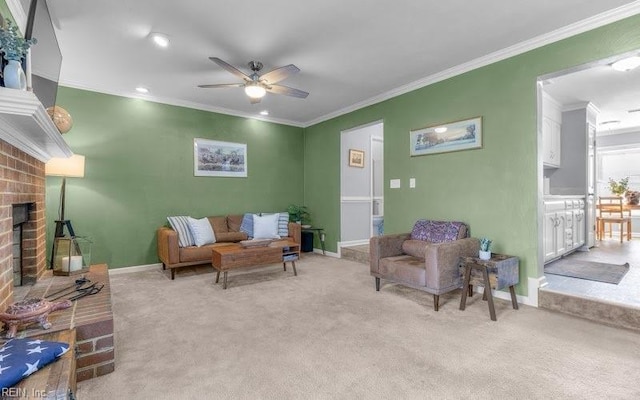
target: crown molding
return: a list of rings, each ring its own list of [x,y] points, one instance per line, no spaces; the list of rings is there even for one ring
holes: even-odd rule
[[[274,123],[303,128],[304,127],[302,123],[285,119],[273,118],[241,112],[234,110],[187,101],[155,96],[147,94],[141,94],[125,93],[102,87],[90,86],[68,80],[61,80],[59,85],[71,88],[111,95],[134,99],[138,99],[163,104],[205,111],[240,117]]]
[[[130,98],[141,99],[153,102],[201,110],[297,127],[306,128],[337,117],[381,102],[494,63],[579,34],[632,16],[640,13],[640,0],[636,1],[560,28],[553,31],[475,59],[428,76],[370,98],[308,121],[302,122],[263,116],[187,101],[149,95],[138,95],[127,92],[121,92],[98,86],[90,86],[68,80],[61,80],[60,84],[67,87]],[[18,0],[5,0],[9,3],[20,4]]]
[[[571,24],[531,39],[497,51],[445,70],[384,93],[309,121],[304,124],[305,128],[328,120],[418,89],[494,63],[579,34],[632,16],[640,13],[640,0],[628,4]]]

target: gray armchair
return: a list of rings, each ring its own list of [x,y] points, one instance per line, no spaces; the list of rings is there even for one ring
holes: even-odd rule
[[[467,237],[468,231],[466,224],[457,222],[419,220],[411,233],[378,236],[370,238],[370,274],[375,277],[376,290],[379,291],[381,278],[433,294],[435,312],[439,310],[439,295],[462,287],[462,281],[458,266],[460,256],[477,256],[479,249],[479,239]]]

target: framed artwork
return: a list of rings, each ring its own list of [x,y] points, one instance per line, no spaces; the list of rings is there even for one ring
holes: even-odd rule
[[[482,148],[482,117],[475,117],[475,118],[427,127],[410,131],[410,155],[415,156]]]
[[[194,138],[194,176],[201,176],[228,177],[247,177],[247,144],[218,141],[198,138]]]
[[[350,149],[349,152],[349,166],[353,167],[357,167],[364,168],[364,155],[365,155],[364,151],[352,149]]]

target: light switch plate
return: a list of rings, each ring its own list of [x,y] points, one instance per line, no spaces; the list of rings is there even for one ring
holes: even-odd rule
[[[416,186],[416,182],[415,178],[410,178],[409,183],[410,188],[415,188]]]
[[[400,179],[391,179],[390,182],[390,188],[392,189],[396,189],[401,187],[401,183]]]

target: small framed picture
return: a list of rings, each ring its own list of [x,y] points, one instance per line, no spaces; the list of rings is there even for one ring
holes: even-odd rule
[[[354,167],[364,168],[364,151],[352,149],[350,149],[349,152],[349,166]]]

